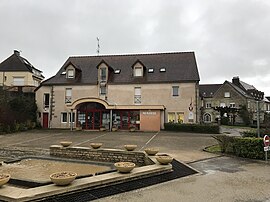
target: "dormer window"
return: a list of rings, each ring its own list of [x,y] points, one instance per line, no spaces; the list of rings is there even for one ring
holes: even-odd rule
[[[102,81],[106,81],[107,79],[107,68],[106,67],[102,67],[101,69],[100,67],[100,80]]]
[[[162,68],[160,68],[160,72],[166,72],[166,68],[164,67]]]
[[[67,78],[74,78],[74,70],[73,69],[69,69],[67,72]]]
[[[135,77],[139,77],[143,76],[143,68],[141,67],[135,67],[134,70],[134,75]]]
[[[151,67],[149,70],[148,68],[148,73],[153,73],[154,71],[153,67],[152,69]]]

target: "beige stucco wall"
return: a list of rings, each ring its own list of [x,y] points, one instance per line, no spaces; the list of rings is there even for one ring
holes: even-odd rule
[[[13,78],[16,77],[23,77],[24,79],[24,86],[34,86],[34,84],[33,73],[29,72],[0,72],[0,84],[3,85],[3,82],[5,86],[13,86]],[[4,81],[3,77],[6,77],[6,81]],[[35,80],[39,80],[39,81],[41,80],[37,79]]]
[[[134,106],[134,87],[141,87],[141,94],[142,100],[141,105],[164,105],[166,109],[165,110],[165,115],[162,111],[160,121],[163,126],[164,118],[167,123],[167,112],[180,112],[184,113],[184,122],[188,122],[189,106],[192,99],[193,105],[194,121],[196,121],[195,107],[195,83],[174,83],[172,84],[141,84],[136,85],[132,84],[128,85],[108,85],[107,87],[108,91],[106,101],[107,102],[114,105],[127,105]],[[55,128],[64,128],[69,127],[68,123],[61,123],[61,112],[70,112],[70,109],[65,102],[65,88],[72,88],[72,102],[79,99],[84,98],[98,98],[105,99],[105,97],[99,97],[99,89],[98,85],[79,85],[77,86],[54,86],[53,89],[54,99],[52,114],[52,118],[51,122],[50,127]],[[44,93],[48,93],[51,94],[51,87],[43,86],[37,90],[36,94],[36,98],[38,106],[38,110],[42,113],[44,112],[43,99]],[[172,96],[172,86],[179,86],[179,96]],[[42,116],[40,120],[42,124]]]

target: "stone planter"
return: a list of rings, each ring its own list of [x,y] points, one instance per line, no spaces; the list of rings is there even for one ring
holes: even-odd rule
[[[63,171],[65,172],[60,172],[51,174],[50,177],[51,181],[55,184],[60,186],[64,186],[68,185],[74,181],[77,175],[78,174],[73,172],[69,172]]]
[[[166,165],[172,162],[173,160],[174,159],[170,156],[164,155],[158,155],[157,154],[156,159],[160,164]]]
[[[106,128],[105,127],[101,127],[100,130],[101,131],[106,131]]]
[[[135,167],[136,166],[135,163],[129,162],[118,162],[114,164],[115,168],[121,173],[128,173],[132,171]]]
[[[5,184],[10,180],[11,175],[9,174],[0,174],[0,187]]]
[[[67,147],[71,145],[73,143],[70,141],[61,141],[60,143],[63,147]]]
[[[147,148],[144,150],[147,154],[148,155],[153,156],[157,154],[159,151],[159,149],[155,148]]]
[[[128,151],[132,151],[136,149],[137,147],[137,145],[124,145],[125,149]]]
[[[103,144],[101,143],[90,143],[90,145],[93,149],[97,149],[101,147]]]
[[[112,127],[112,131],[114,132],[118,130],[116,127]]]
[[[137,129],[134,127],[130,127],[129,130],[131,132],[133,132]]]

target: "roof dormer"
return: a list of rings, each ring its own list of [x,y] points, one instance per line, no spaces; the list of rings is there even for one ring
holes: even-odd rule
[[[69,79],[74,79],[78,73],[79,74],[81,71],[81,69],[76,66],[71,62],[67,63],[67,64],[64,69],[65,69],[65,73],[62,72],[61,74],[64,75],[66,75],[66,78]]]
[[[97,66],[98,72],[98,81],[101,82],[107,82],[109,77],[110,73],[114,71],[112,67],[108,65],[109,64],[104,61],[106,60],[102,60]]]
[[[145,65],[139,60],[138,60],[132,65],[133,71],[133,76],[136,77],[143,77],[145,69],[146,69]]]

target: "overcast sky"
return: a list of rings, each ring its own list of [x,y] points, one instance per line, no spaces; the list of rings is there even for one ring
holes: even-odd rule
[[[75,55],[96,55],[97,43],[96,37],[100,37],[100,54],[148,53],[153,52],[194,51],[201,79],[200,84],[213,83],[222,83],[226,80],[231,81],[233,76],[239,76],[242,81],[253,85],[270,97],[270,0],[264,0],[138,0],[25,0],[0,0],[0,62],[12,54],[14,49],[20,50],[23,57],[27,58],[35,67],[43,71],[45,78],[53,76],[68,58]]]

